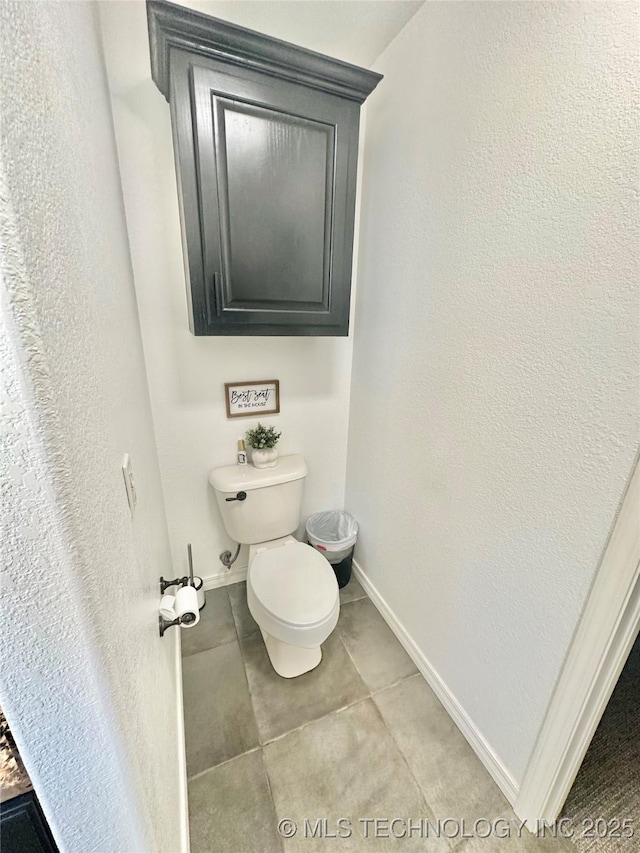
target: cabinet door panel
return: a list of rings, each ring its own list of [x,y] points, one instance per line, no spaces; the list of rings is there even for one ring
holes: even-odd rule
[[[334,126],[214,96],[217,173],[220,201],[223,274],[223,308],[270,310],[328,310],[334,151]]]
[[[204,280],[208,333],[257,334],[345,334],[348,329],[348,308],[355,171],[349,157],[349,141],[357,137],[358,109],[332,96],[271,78],[255,79],[249,70],[233,74],[208,67],[191,66],[196,172],[198,177]]]

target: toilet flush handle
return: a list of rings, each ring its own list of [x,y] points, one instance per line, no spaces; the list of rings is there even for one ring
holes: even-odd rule
[[[235,497],[226,498],[225,500],[228,502],[235,501],[242,501],[246,500],[247,496],[247,494],[245,491],[241,491],[237,493]]]

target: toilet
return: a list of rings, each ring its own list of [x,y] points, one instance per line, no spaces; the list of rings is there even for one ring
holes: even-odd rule
[[[315,549],[298,541],[291,535],[299,526],[304,480],[307,474],[306,462],[301,455],[281,456],[275,468],[258,469],[250,465],[236,465],[214,469],[209,476],[226,531],[235,542],[250,545],[247,581],[247,597],[249,610],[260,628],[271,663],[278,674],[286,678],[293,678],[315,668],[322,659],[321,646],[335,628],[339,614],[339,593],[337,581],[330,563]]]

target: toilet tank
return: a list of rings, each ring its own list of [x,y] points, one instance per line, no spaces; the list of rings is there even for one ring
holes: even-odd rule
[[[286,536],[294,532],[299,526],[304,479],[307,474],[306,462],[300,454],[279,457],[277,466],[260,470],[251,465],[235,465],[214,469],[209,476],[209,480],[215,491],[218,506],[226,531],[234,541],[244,544],[257,544]],[[246,500],[226,500],[235,497],[240,492],[246,492]]]

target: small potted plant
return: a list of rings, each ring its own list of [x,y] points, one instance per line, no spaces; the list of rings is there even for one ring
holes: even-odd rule
[[[252,449],[252,463],[257,468],[265,468],[276,467],[278,454],[276,445],[281,435],[273,426],[265,427],[259,422],[256,427],[247,431],[246,436],[246,442]]]

